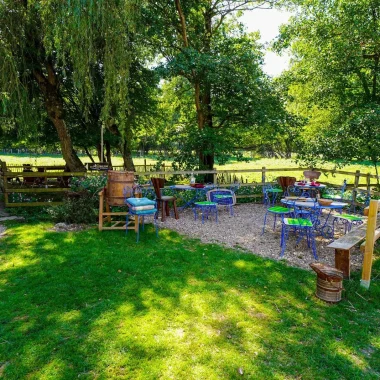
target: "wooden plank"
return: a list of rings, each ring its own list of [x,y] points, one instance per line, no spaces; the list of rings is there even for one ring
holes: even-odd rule
[[[48,188],[42,187],[44,188],[8,188],[4,191],[7,193],[43,193],[62,192],[66,192],[70,191],[70,188]]]
[[[7,207],[27,207],[46,206],[54,206],[61,205],[64,203],[62,202],[31,202],[15,203],[11,202],[10,204],[9,202],[4,205]]]
[[[367,226],[365,252],[364,252],[362,272],[362,278],[360,282],[361,286],[362,286],[368,289],[370,285],[370,280],[372,267],[373,255],[375,240],[375,232],[377,225],[377,216],[379,204],[378,200],[371,200],[370,202],[369,209]]]
[[[342,250],[346,250],[351,248],[360,242],[365,238],[366,234],[366,224],[362,224],[362,225],[352,229],[349,233],[331,243],[326,247],[331,248],[333,248]]]
[[[342,271],[343,273],[344,278],[350,278],[350,250],[344,249],[335,249],[335,268],[336,268]]]
[[[362,225],[355,227],[348,233],[340,238],[331,243],[327,246],[328,248],[343,249],[350,249],[358,243],[365,239],[366,235],[367,221],[365,221]],[[380,228],[380,215],[378,215],[376,219],[376,228]]]

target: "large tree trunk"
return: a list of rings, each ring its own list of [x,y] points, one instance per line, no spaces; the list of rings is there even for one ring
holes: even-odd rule
[[[109,141],[107,140],[105,141],[106,155],[106,162],[108,163],[109,167],[112,167],[111,154],[111,146]]]
[[[120,145],[120,149],[122,154],[123,160],[123,165],[125,170],[131,171],[135,171],[135,167],[133,162],[132,153],[129,142],[123,138],[122,142]]]
[[[72,141],[64,120],[64,112],[63,101],[59,89],[59,85],[52,63],[46,63],[47,77],[43,74],[42,70],[35,69],[33,72],[35,78],[43,95],[46,109],[49,117],[57,131],[60,142],[63,157],[67,166],[71,172],[81,172],[86,170],[83,164],[77,155],[73,148]]]

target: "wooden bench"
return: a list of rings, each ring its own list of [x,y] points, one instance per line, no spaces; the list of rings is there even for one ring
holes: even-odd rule
[[[343,272],[345,278],[350,278],[350,252],[353,247],[365,239],[365,241],[361,246],[361,251],[364,252],[363,271],[361,284],[368,288],[369,286],[369,280],[371,271],[373,250],[375,241],[380,237],[380,230],[376,229],[380,227],[380,217],[378,214],[378,201],[371,201],[371,205],[369,209],[368,217],[368,221],[361,225],[353,229],[347,234],[328,245],[327,248],[335,248],[335,267]]]

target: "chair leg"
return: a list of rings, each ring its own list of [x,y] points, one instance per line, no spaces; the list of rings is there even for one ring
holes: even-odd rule
[[[170,215],[169,210],[169,203],[167,200],[165,203],[165,208],[166,216],[169,216]]]
[[[262,234],[260,235],[263,235],[265,231],[266,220],[267,218],[268,212],[266,212],[264,218],[264,223],[262,231]]]
[[[166,207],[166,203],[168,202],[162,201],[161,206],[161,216],[162,214],[161,219],[163,223],[166,219],[166,212],[165,214]]]
[[[175,218],[176,219],[178,220],[179,218],[177,207],[176,202],[176,200],[173,200],[173,207]]]
[[[286,247],[286,243],[288,236],[288,231],[285,225],[282,226],[281,239],[281,244],[280,242],[281,248],[280,257],[283,257]]]

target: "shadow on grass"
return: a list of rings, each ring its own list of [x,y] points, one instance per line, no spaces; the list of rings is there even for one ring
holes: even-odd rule
[[[379,367],[379,282],[374,280],[368,293],[358,288],[358,277],[346,283],[347,299],[336,305],[328,305],[314,298],[315,282],[314,274],[272,261],[212,245],[204,245],[166,230],[160,231],[158,240],[150,227],[142,234],[140,243],[136,244],[134,234],[117,231],[100,232],[93,230],[77,233],[53,233],[38,225],[11,226],[8,237],[0,241],[1,260],[0,265],[0,375],[14,379],[27,377],[63,379],[82,378],[239,378],[243,377],[288,378],[374,378]],[[380,272],[378,260],[374,269],[374,277]]]

